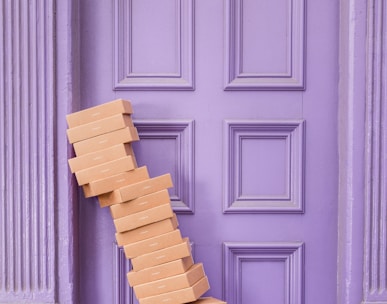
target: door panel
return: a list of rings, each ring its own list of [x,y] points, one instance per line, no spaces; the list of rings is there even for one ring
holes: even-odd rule
[[[118,98],[130,99],[134,109],[134,118],[141,140],[133,145],[139,165],[147,165],[151,176],[171,173],[175,186],[170,192],[183,236],[189,237],[193,247],[195,262],[203,262],[211,287],[208,295],[225,299],[229,304],[274,303],[334,303],[336,295],[337,169],[338,4],[335,0],[309,2],[307,8],[303,0],[195,0],[132,0],[98,1],[85,0],[80,3],[81,31],[81,85],[82,109]],[[130,267],[122,252],[115,244],[113,224],[108,209],[100,209],[96,199],[84,199],[80,193],[80,227],[81,303],[136,303],[124,276]]]

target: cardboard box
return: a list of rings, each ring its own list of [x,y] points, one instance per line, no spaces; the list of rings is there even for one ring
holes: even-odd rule
[[[132,259],[132,267],[134,271],[138,271],[146,268],[158,265],[186,257],[191,255],[191,249],[190,244],[188,238],[184,238],[182,243],[162,249],[146,254],[137,257]]]
[[[129,284],[131,287],[142,284],[151,282],[172,276],[184,273],[194,264],[192,256],[188,256],[181,259],[178,259],[170,262],[155,266],[147,268],[143,270],[139,271],[131,271],[127,273],[127,277]]]
[[[123,172],[128,171],[135,169],[135,165],[131,156],[127,156],[105,163],[79,171],[75,173],[76,178],[79,185],[84,185],[94,181],[106,178]]]
[[[128,231],[121,233],[116,233],[116,238],[118,246],[122,246],[143,240],[162,234],[170,232],[174,230],[178,227],[178,222],[176,214],[173,214],[172,218],[168,218],[164,220],[157,222],[144,226]]]
[[[90,191],[96,195],[99,195],[113,191],[124,186],[128,185],[149,179],[148,171],[146,166],[144,166],[139,168],[135,168],[129,171],[123,172],[106,177],[106,178],[90,181],[89,184]]]
[[[189,303],[192,304],[228,304],[225,302],[212,297],[204,297],[202,298],[201,298],[196,301]]]
[[[68,129],[66,130],[69,143],[74,143],[107,133],[120,129],[127,127],[134,127],[133,122],[129,114],[118,114],[96,121]]]
[[[93,152],[77,157],[72,158],[68,160],[69,166],[72,173],[98,165],[120,158],[130,155],[135,159],[133,151],[131,144],[127,143],[125,144],[120,144],[112,146],[106,149],[100,150]]]
[[[176,304],[187,303],[192,302],[196,300],[202,295],[210,288],[208,279],[206,276],[201,279],[195,284],[191,287],[170,292],[158,295],[145,298],[140,298],[139,301],[140,304],[150,304],[161,303]]]
[[[79,156],[87,154],[98,150],[102,150],[111,147],[111,146],[120,144],[127,143],[140,140],[139,139],[136,127],[128,127],[121,129],[108,133],[104,134],[88,139],[78,142],[74,143],[73,146],[76,155]]]
[[[108,206],[121,203],[127,201],[155,192],[172,187],[173,185],[172,180],[170,174],[165,174],[160,176],[156,177],[137,183],[122,187],[109,193],[103,194],[99,197],[99,199],[101,206]]]
[[[170,197],[167,189],[159,191],[143,196],[137,198],[120,204],[116,204],[111,206],[110,207],[111,214],[113,219],[115,219],[151,208],[153,208],[170,202]]]
[[[133,287],[135,294],[137,298],[145,298],[157,295],[191,287],[197,282],[205,276],[203,265],[200,263],[192,266],[188,269],[185,273],[172,276],[159,280],[139,285]]]
[[[72,128],[95,121],[117,114],[124,113],[128,114],[132,114],[133,112],[131,104],[128,100],[118,99],[106,103],[73,113],[67,115],[66,117],[67,123],[69,128]]]
[[[124,217],[120,218],[114,220],[114,224],[117,232],[122,232],[135,229],[139,227],[163,220],[168,218],[172,218],[173,212],[171,205],[168,203],[163,205],[132,214]]]
[[[181,234],[179,229],[175,229],[175,230],[144,240],[137,242],[125,245],[124,248],[125,255],[127,259],[131,259],[136,257],[142,255],[155,251],[168,247],[176,245],[182,242]]]

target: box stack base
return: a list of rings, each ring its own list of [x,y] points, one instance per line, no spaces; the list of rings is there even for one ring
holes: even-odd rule
[[[194,303],[204,304],[227,303],[214,298],[200,298],[211,288],[202,264],[193,262],[189,239],[181,236],[176,215],[172,209],[168,189],[174,186],[170,174],[153,177],[149,176],[146,166],[138,168],[131,143],[140,139],[131,118],[132,107],[129,101],[119,99],[94,107],[67,115],[68,126],[67,135],[69,142],[73,145],[76,157],[69,159],[69,165],[84,193],[85,197],[97,196],[101,207],[109,207],[116,230],[117,245],[123,246],[126,258],[131,259],[132,269],[127,275],[128,283],[132,287],[140,304],[167,303],[171,304]]]

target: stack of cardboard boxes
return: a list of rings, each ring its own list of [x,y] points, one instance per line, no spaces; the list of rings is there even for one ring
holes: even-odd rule
[[[67,136],[75,151],[76,157],[69,159],[69,165],[86,197],[97,196],[101,207],[109,207],[116,230],[116,239],[119,246],[123,246],[126,258],[131,259],[132,269],[127,275],[128,283],[132,286],[140,304],[163,303],[173,304],[186,303],[198,303],[205,304],[225,302],[212,298],[200,298],[209,288],[208,280],[201,263],[193,263],[189,239],[181,236],[176,215],[171,208],[170,197],[167,189],[173,186],[170,174],[150,178],[146,166],[138,168],[131,143],[140,139],[131,119],[132,107],[129,101],[119,99],[107,103],[67,115],[68,130]]]

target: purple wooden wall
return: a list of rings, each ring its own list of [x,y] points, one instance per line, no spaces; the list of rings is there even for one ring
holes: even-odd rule
[[[30,2],[5,0],[0,3],[2,21],[0,25],[1,45],[0,91],[2,98],[0,105],[1,120],[0,129],[1,152],[0,161],[1,204],[0,209],[0,303],[7,303],[27,301],[31,303],[77,303],[77,201],[67,166],[70,150],[66,140],[64,114],[77,110],[79,91],[77,16],[77,1],[35,1]],[[386,199],[384,191],[385,183],[385,116],[387,72],[386,67],[386,33],[387,7],[382,0],[341,0],[340,98],[339,103],[340,172],[339,213],[338,303],[353,304],[361,302],[368,303],[387,303],[386,278]],[[185,86],[193,86],[189,71],[184,69]],[[303,85],[296,68],[294,77],[297,86]],[[228,82],[231,90],[234,73],[230,70]],[[230,254],[238,255],[231,244],[227,244]]]

